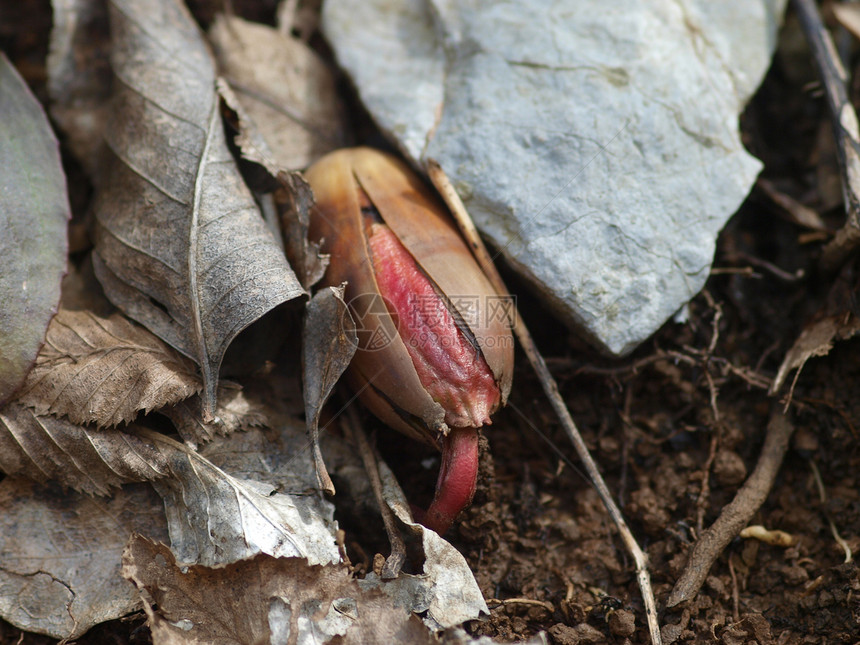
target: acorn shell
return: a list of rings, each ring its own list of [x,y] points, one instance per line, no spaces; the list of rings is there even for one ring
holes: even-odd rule
[[[348,303],[361,294],[379,294],[359,201],[359,187],[364,191],[380,215],[439,291],[449,297],[449,308],[456,310],[477,344],[495,379],[504,405],[510,392],[513,368],[513,343],[509,324],[501,308],[487,313],[487,303],[502,307],[503,303],[460,236],[446,208],[406,164],[395,157],[371,148],[363,147],[336,151],[323,157],[310,167],[305,175],[314,192],[316,203],[312,212],[309,235],[312,240],[321,240],[323,252],[332,254],[323,284],[336,286],[347,281],[345,297]],[[440,435],[448,432],[444,422],[444,411],[423,388],[407,350],[389,317],[381,316],[372,320],[392,339],[388,345],[375,351],[358,350],[347,374],[364,404],[386,424],[417,439],[436,444]],[[469,305],[477,305],[477,312]]]

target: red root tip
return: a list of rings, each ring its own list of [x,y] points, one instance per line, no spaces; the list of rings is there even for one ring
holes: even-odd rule
[[[443,441],[442,461],[434,498],[428,510],[420,520],[422,524],[441,535],[447,531],[460,511],[470,504],[475,493],[478,470],[478,432],[472,428],[453,428]]]

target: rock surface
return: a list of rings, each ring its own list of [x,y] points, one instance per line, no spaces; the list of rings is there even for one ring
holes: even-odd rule
[[[786,0],[622,0],[612,3],[584,0],[574,3],[429,0],[327,0],[323,10],[323,29],[340,63],[354,81],[362,100],[383,130],[417,166],[435,158],[447,172],[477,224],[496,250],[539,290],[560,315],[600,349],[620,356],[633,350],[701,289],[709,273],[717,234],[748,193],[762,165],[742,148],[737,118],[769,65]]]

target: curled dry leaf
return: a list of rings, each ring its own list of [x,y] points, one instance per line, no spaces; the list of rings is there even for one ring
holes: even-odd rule
[[[87,311],[77,311],[61,308],[48,327],[45,344],[17,399],[21,403],[31,407],[40,415],[50,414],[67,417],[76,424],[92,423],[100,427],[111,426],[130,421],[141,411],[146,412],[182,401],[201,390],[194,364],[171,348],[146,329],[131,322],[116,310],[106,317]]]
[[[56,311],[60,297],[60,282],[66,267],[67,235],[66,228],[70,210],[57,141],[41,106],[6,57],[0,52],[0,113],[4,122],[0,134],[0,167],[2,171],[2,188],[0,192],[0,256],[4,265],[0,275],[0,405],[8,400],[21,383],[35,360],[49,322]]]
[[[167,530],[161,500],[148,484],[134,484],[125,486],[108,499],[97,499],[71,491],[60,491],[58,486],[41,487],[23,479],[7,478],[0,483],[0,553],[4,554],[0,574],[0,616],[23,630],[45,634],[58,639],[76,639],[96,624],[121,617],[137,609],[140,603],[136,592],[120,575],[122,551],[132,533],[142,533],[153,540],[167,540]]]
[[[303,390],[308,431],[313,445],[314,462],[316,466],[319,488],[329,494],[334,494],[335,490],[326,470],[319,447],[319,423],[321,410],[342,374],[348,367],[358,344],[355,326],[346,304],[343,300],[344,287],[329,287],[319,291],[307,306],[302,340]]]
[[[308,289],[322,278],[329,258],[321,253],[318,243],[308,241],[309,211],[314,199],[310,188],[295,168],[303,168],[320,156],[344,144],[345,136],[342,114],[332,73],[304,43],[269,27],[222,15],[217,18],[209,33],[221,71],[226,78],[219,79],[218,89],[226,104],[236,113],[238,133],[234,140],[243,157],[264,168],[276,181],[275,201],[280,212],[286,254],[303,287]]]
[[[805,323],[792,346],[786,353],[769,390],[769,394],[774,395],[781,391],[792,370],[796,370],[788,395],[789,401],[793,395],[794,388],[806,363],[810,358],[824,356],[830,352],[836,342],[855,337],[860,330],[860,319],[855,313],[856,294],[860,285],[860,276],[855,262],[848,264],[836,275],[824,301],[811,320]]]
[[[295,170],[303,168],[322,155],[346,144],[341,108],[332,71],[306,44],[266,25],[251,23],[236,17],[218,15],[209,33],[220,71],[226,78],[256,130],[266,142],[278,166],[285,170]]]
[[[88,428],[63,419],[49,416],[37,416],[32,410],[17,403],[13,403],[0,410],[0,469],[8,475],[23,476],[41,483],[53,480],[83,493],[107,495],[111,489],[125,483],[156,480],[168,474],[168,461],[152,444],[135,433],[117,430]]]
[[[251,559],[218,568],[195,566],[180,569],[170,550],[140,536],[131,539],[123,556],[123,575],[140,590],[155,644],[170,644],[213,642],[246,643],[325,643],[340,635],[339,643],[429,644],[438,642],[416,617],[398,607],[379,590],[363,590],[350,576],[346,566],[311,566],[299,558],[275,558],[260,554]]]
[[[329,262],[329,256],[321,252],[320,243],[308,240],[310,220],[310,212],[313,202],[313,194],[309,185],[299,173],[278,174],[280,186],[275,193],[275,200],[281,213],[281,224],[284,232],[286,252],[295,267],[302,285],[307,289],[316,284],[323,277]]]
[[[215,410],[218,371],[227,347],[242,330],[276,306],[304,293],[279,247],[265,224],[226,146],[215,86],[214,66],[200,32],[184,6],[176,0],[116,1],[110,3],[112,71],[121,82],[114,83],[110,115],[103,134],[109,151],[97,184],[94,267],[108,297],[122,310],[201,366],[204,388],[204,413],[209,418]]]

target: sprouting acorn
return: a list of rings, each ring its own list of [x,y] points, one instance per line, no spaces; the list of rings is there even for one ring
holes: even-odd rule
[[[505,403],[510,392],[513,368],[513,345],[507,300],[496,292],[480,268],[444,206],[407,165],[392,155],[364,147],[337,151],[320,158],[305,174],[317,200],[311,214],[310,237],[332,256],[323,282],[327,285],[347,284],[345,296],[359,328],[359,345],[346,377],[364,405],[388,426],[442,450],[442,461],[433,502],[420,521],[442,534],[474,495],[478,466],[478,428],[491,422],[491,414]]]

